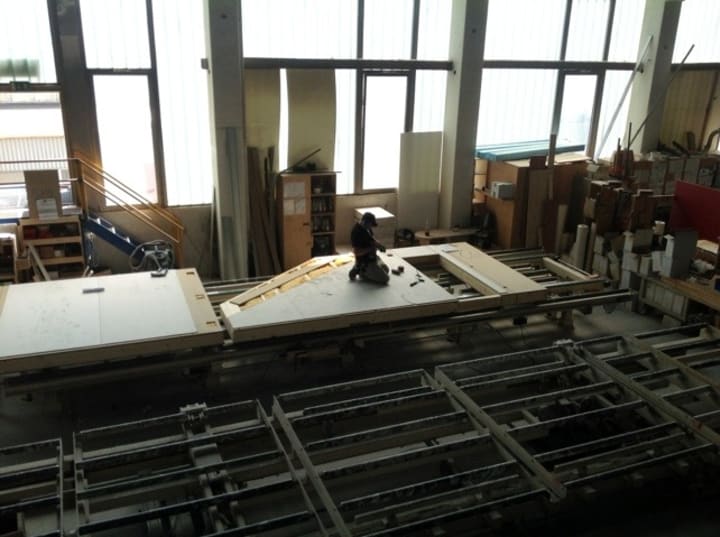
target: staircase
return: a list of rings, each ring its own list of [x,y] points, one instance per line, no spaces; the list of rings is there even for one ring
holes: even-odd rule
[[[145,227],[144,234],[151,236],[153,241],[165,241],[172,246],[175,263],[178,268],[183,266],[183,247],[184,226],[177,216],[167,208],[150,201],[126,185],[83,154],[77,152],[73,157],[66,159],[46,159],[26,161],[0,161],[0,165],[22,165],[24,170],[28,165],[39,164],[45,169],[50,165],[63,165],[69,168],[76,184],[73,188],[78,203],[84,216],[85,230],[94,234],[129,255],[133,253],[139,244],[106,219],[96,214],[110,207],[129,215]],[[146,252],[140,248],[135,255],[136,260],[141,260]]]
[[[91,232],[129,256],[136,252],[134,257],[138,260],[142,259],[143,253],[142,249],[136,249],[140,245],[129,236],[119,230],[111,222],[104,218],[89,212],[85,219],[84,226],[86,232]]]

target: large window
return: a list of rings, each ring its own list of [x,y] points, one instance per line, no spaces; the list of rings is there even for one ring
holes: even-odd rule
[[[445,97],[446,95],[447,73],[443,71],[419,71],[416,75],[413,132],[442,131],[444,127]]]
[[[639,48],[644,47],[645,43],[639,44],[640,35],[645,8],[646,0],[616,0],[614,15],[613,19],[610,46],[608,58],[609,61],[624,61],[635,62],[639,53]]]
[[[200,59],[206,57],[202,3],[195,0],[153,0],[153,17],[154,21],[160,108],[161,116],[167,201],[169,205],[184,205],[208,203],[212,200],[213,186],[207,72],[201,68]]]
[[[363,57],[375,59],[409,59],[411,55],[411,48],[413,0],[394,0],[390,2],[386,0],[364,0],[364,24]]]
[[[416,59],[447,62],[449,46],[452,3],[447,0],[319,0],[308,1],[287,0],[242,0],[243,50],[245,56],[261,67],[265,58],[274,68],[288,58],[307,60],[303,68],[321,68],[312,65],[313,60],[371,60],[373,64],[370,68],[357,62],[357,66],[323,64],[322,69],[334,68],[336,84],[335,115],[336,120],[334,169],[339,171],[337,189],[340,194],[397,187],[400,134],[411,127],[415,131],[440,130],[443,126],[447,74],[444,66],[419,69],[411,64],[397,66],[397,62]],[[288,132],[284,78],[281,74],[279,162],[281,170],[288,155],[284,133]]]
[[[449,47],[451,10],[446,0],[421,0],[420,7],[417,58],[424,60],[448,60]]]
[[[83,37],[87,67],[92,68],[113,68],[118,69],[149,68],[151,65],[149,48],[147,16],[145,0],[81,0],[80,4],[83,30]]]
[[[716,0],[684,0],[681,5],[681,11],[673,56],[673,62],[680,62],[687,53],[693,43],[695,47],[688,58],[688,63],[713,62],[720,62],[720,41],[717,36],[720,23],[720,3]]]
[[[14,92],[10,93],[0,93],[0,161],[29,161],[67,158],[62,115],[59,94],[55,92]],[[11,173],[29,169],[46,168],[67,170],[67,163],[63,161],[49,163],[32,163],[5,165],[0,169],[0,183],[11,181],[23,181],[22,175]]]
[[[624,70],[608,70],[605,61],[626,62],[631,65],[637,60],[645,0],[550,0],[539,2],[532,0],[489,0],[485,56],[488,62],[483,72],[480,101],[477,140],[479,146],[541,142],[548,145],[551,131],[558,135],[558,147],[583,148],[605,157],[614,149],[616,135],[623,132],[627,116],[627,98],[623,103],[611,128],[610,121],[631,71],[629,66]],[[532,65],[538,61],[553,62],[557,69],[538,69]],[[608,142],[601,143],[602,133],[608,129]],[[491,60],[511,60],[494,67]]]
[[[620,140],[621,145],[626,145],[626,125],[629,107],[629,96],[621,101],[623,92],[627,85],[631,75],[629,71],[611,71],[606,74],[598,132],[596,154],[604,156],[611,155]],[[620,105],[618,114],[614,122],[610,124],[612,116]],[[607,138],[603,144],[603,137]]]
[[[339,194],[353,193],[354,188],[355,130],[355,109],[356,75],[355,70],[335,70],[336,90],[336,122],[335,155],[334,169],[342,172],[337,175],[336,188]]]
[[[365,81],[363,158],[363,188],[367,190],[397,187],[399,179],[400,147],[400,137],[405,125],[405,105],[407,82],[407,76],[366,76]]]
[[[298,58],[351,58],[356,56],[357,24],[357,2],[341,0],[315,0],[311,2],[294,0],[242,0],[243,53],[247,57]]]
[[[553,104],[557,74],[554,70],[517,69],[513,70],[497,69],[487,69],[483,71],[477,138],[478,145],[535,141],[548,139],[553,110]]]
[[[57,80],[56,76],[46,0],[0,0],[0,83],[9,82],[53,83]]]
[[[60,179],[68,179],[68,170],[64,130],[59,95],[55,92],[13,92],[0,94],[0,161],[17,161],[15,164],[0,164],[0,218],[16,218],[22,216],[27,206],[27,201],[23,170],[49,169],[60,170]],[[64,205],[72,204],[73,200],[69,182],[63,181],[61,185],[62,200]],[[36,162],[40,160],[52,160],[57,159],[53,162]]]
[[[564,81],[564,87],[557,142],[559,147],[578,146],[585,146],[588,138],[597,79],[596,75],[566,75]]]
[[[99,139],[103,166],[106,171],[153,203],[158,200],[153,145],[153,136],[147,77],[143,75],[97,75],[93,78],[95,95]]]
[[[609,4],[609,0],[573,0],[565,60],[598,61],[602,60],[606,30]]]
[[[565,0],[490,0],[489,4],[485,46],[485,59],[520,60],[554,60],[559,58],[565,8]]]

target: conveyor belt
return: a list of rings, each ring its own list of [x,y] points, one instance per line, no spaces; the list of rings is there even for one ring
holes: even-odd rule
[[[269,414],[257,400],[214,407],[191,405],[172,415],[76,432],[69,472],[77,518],[67,517],[61,530],[82,535],[166,535],[171,526],[184,535],[240,535],[277,536],[474,535],[521,529],[528,533],[571,513],[578,519],[593,520],[642,498],[650,503],[663,485],[673,486],[680,497],[692,489],[695,499],[718,494],[720,411],[718,367],[706,365],[720,360],[720,330],[700,325],[678,329],[576,342],[568,341],[542,348],[448,364],[431,371],[416,370],[276,395]],[[32,522],[34,502],[45,496],[19,488],[14,496],[0,496],[0,512],[8,506]],[[19,474],[11,462],[0,469],[0,479]]]

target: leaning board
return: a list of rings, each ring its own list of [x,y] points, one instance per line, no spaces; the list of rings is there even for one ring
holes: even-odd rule
[[[50,367],[87,364],[95,362],[223,343],[224,336],[195,269],[170,270],[165,277],[153,278],[149,272],[33,283],[10,286],[0,297],[0,374],[15,373]]]

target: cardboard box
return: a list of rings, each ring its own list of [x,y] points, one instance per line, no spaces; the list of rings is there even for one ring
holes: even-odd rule
[[[374,214],[378,226],[373,229],[373,233],[377,241],[388,247],[394,247],[395,237],[397,228],[395,215],[380,207],[362,207],[354,209],[354,217],[356,222],[360,222],[362,215],[366,212],[370,212]]]
[[[27,170],[24,173],[28,204],[28,209],[30,218],[43,219],[52,219],[62,215],[62,206],[58,174],[58,170]]]
[[[514,187],[513,183],[497,181],[493,181],[491,184],[491,196],[500,199],[504,200],[508,200],[513,199],[514,195]]]

